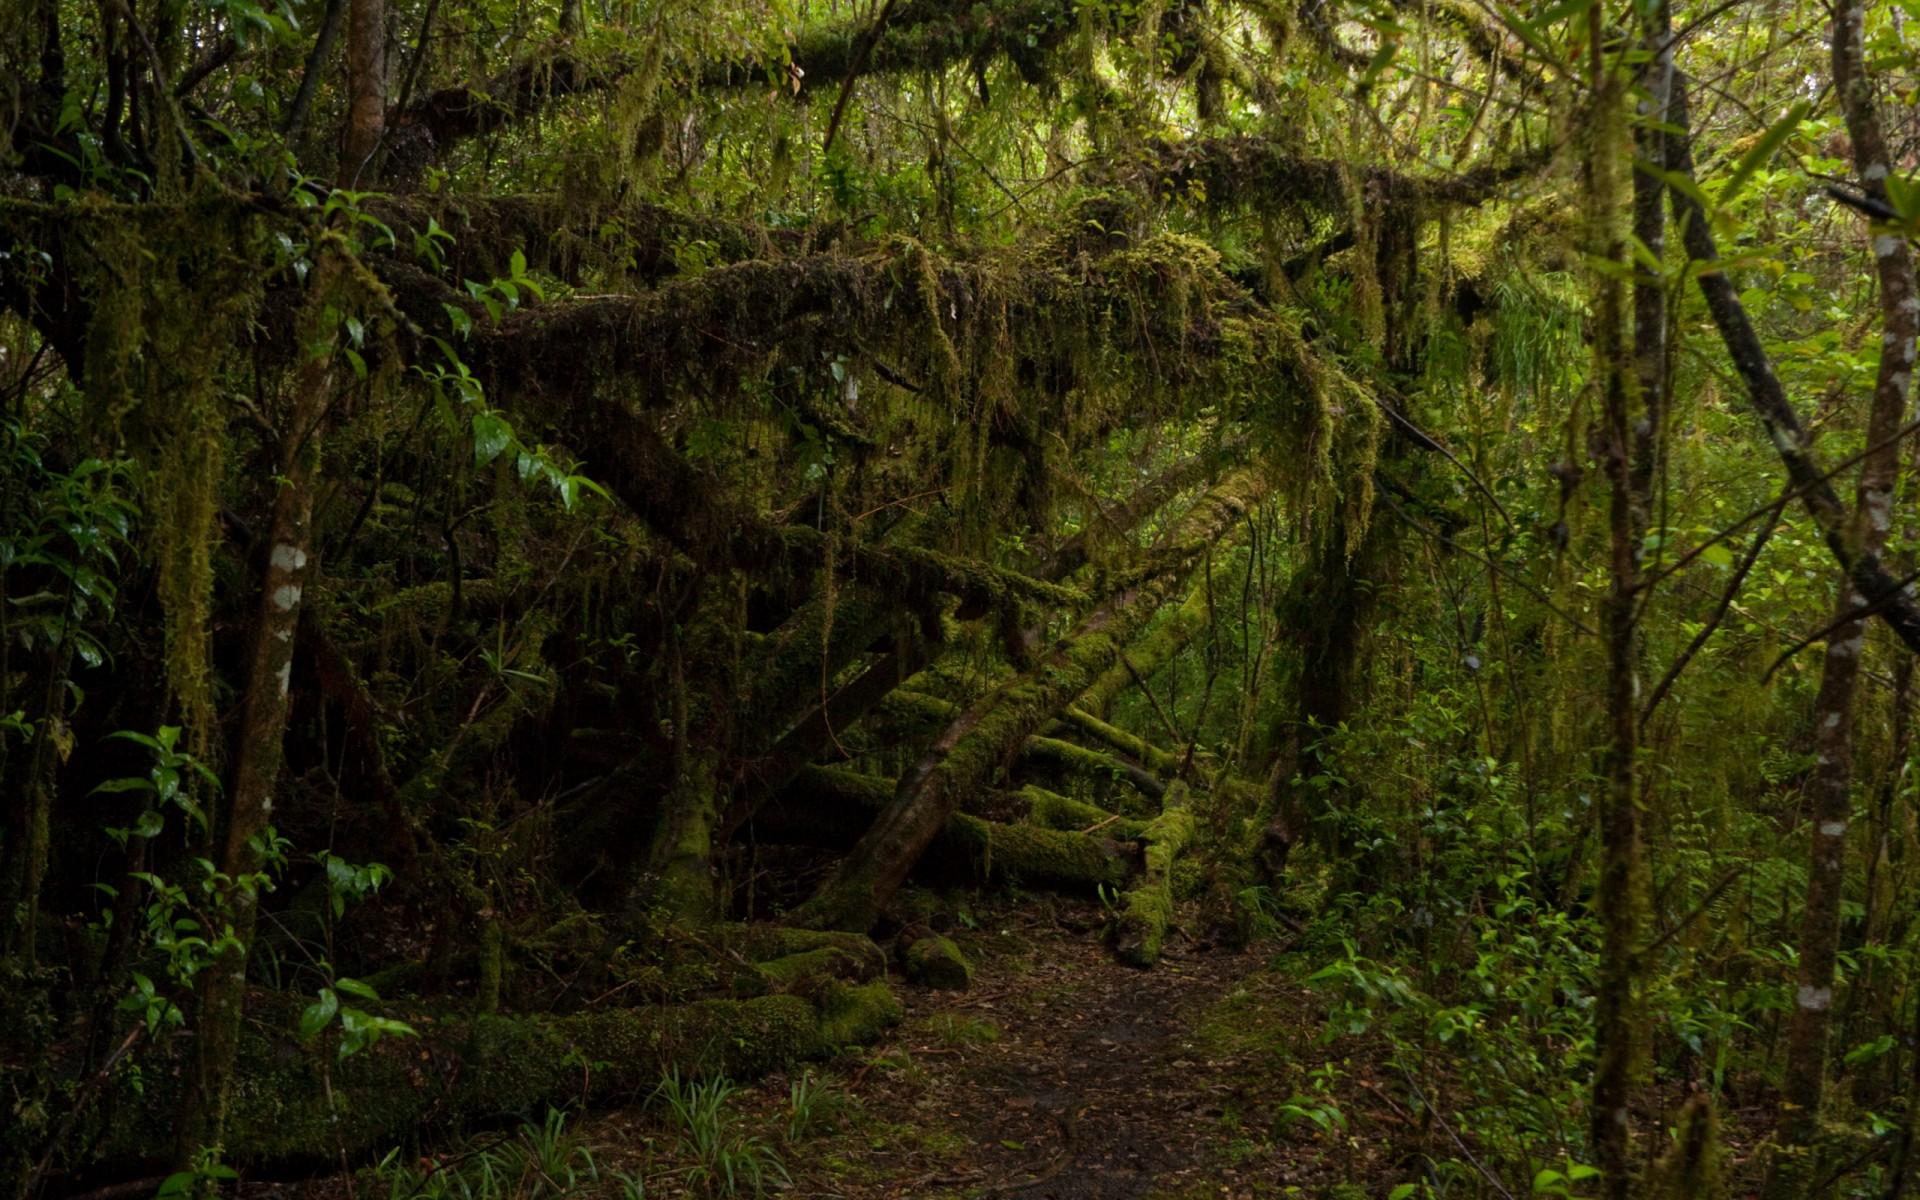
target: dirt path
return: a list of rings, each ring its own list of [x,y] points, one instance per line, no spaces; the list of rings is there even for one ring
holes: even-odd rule
[[[1222,1001],[1246,997],[1264,953],[1205,952],[1172,938],[1168,958],[1150,972],[1118,966],[1099,941],[1096,910],[1065,907],[1051,911],[998,914],[994,923],[960,939],[979,967],[973,988],[963,993],[902,988],[909,1015],[892,1040],[843,1078],[852,1114],[839,1132],[795,1148],[791,1157],[798,1197],[1032,1197],[1036,1200],[1143,1200],[1154,1197],[1233,1197],[1282,1194],[1300,1168],[1283,1165],[1274,1154],[1271,1107],[1278,1088],[1282,1038],[1273,1037],[1274,1061],[1254,1062],[1238,1038],[1221,1035]]]

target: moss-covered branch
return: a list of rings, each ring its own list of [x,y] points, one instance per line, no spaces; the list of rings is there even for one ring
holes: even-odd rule
[[[1141,143],[1099,173],[1115,182],[1125,182],[1164,198],[1178,198],[1212,210],[1237,209],[1268,212],[1304,206],[1343,216],[1351,212],[1356,194],[1370,207],[1390,207],[1418,213],[1441,207],[1478,205],[1498,195],[1502,188],[1545,171],[1552,157],[1544,150],[1503,162],[1482,164],[1450,175],[1409,175],[1384,166],[1365,167],[1330,159],[1303,157],[1283,143],[1252,135]]]
[[[922,864],[930,877],[971,882],[1012,881],[1028,886],[1090,894],[1099,885],[1116,886],[1128,875],[1129,856],[1122,848],[1135,826],[1107,828],[1094,835],[1081,832],[1101,818],[1068,829],[1057,820],[1007,824],[958,813],[950,815],[929,845]],[[757,815],[749,832],[764,841],[845,847],[852,846],[893,799],[894,787],[889,781],[843,769],[813,766],[805,768],[781,796]],[[1035,813],[1053,811],[1036,805]]]
[[[987,785],[995,772],[1040,727],[1112,665],[1201,554],[1236,523],[1267,489],[1262,471],[1243,468],[1212,488],[1170,533],[1159,554],[1160,572],[1111,597],[1080,622],[1042,662],[989,692],[957,717],[900,781],[896,795],[861,842],[796,918],[816,928],[868,929],[963,797]]]
[[[1091,713],[1105,712],[1121,694],[1135,685],[1136,679],[1150,679],[1168,664],[1211,621],[1212,589],[1203,581],[1178,608],[1174,609],[1141,640],[1127,649],[1123,658],[1110,665],[1075,698],[1075,707]]]

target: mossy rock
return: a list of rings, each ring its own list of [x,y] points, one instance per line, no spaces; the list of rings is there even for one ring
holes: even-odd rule
[[[835,983],[824,989],[817,1000],[819,1015],[817,1027],[819,1057],[845,1046],[868,1044],[876,1040],[880,1033],[898,1023],[904,1015],[904,1009],[884,980],[857,985]]]
[[[966,990],[972,982],[972,967],[959,948],[951,939],[935,934],[930,934],[913,941],[904,954],[904,972],[909,982],[931,988],[953,990]]]

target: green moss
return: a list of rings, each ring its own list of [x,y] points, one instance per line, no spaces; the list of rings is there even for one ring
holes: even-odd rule
[[[1034,785],[1022,787],[1019,794],[1028,804],[1029,818],[1033,823],[1045,828],[1064,831],[1079,831],[1107,821],[1114,815],[1097,807]]]
[[[818,1025],[819,1053],[827,1053],[842,1046],[866,1044],[874,1041],[882,1031],[897,1024],[904,1014],[904,1009],[889,987],[882,980],[858,985],[837,984],[825,990],[821,996]]]
[[[1147,967],[1158,961],[1173,913],[1175,864],[1177,857],[1193,836],[1195,820],[1186,803],[1187,793],[1185,785],[1176,784],[1169,789],[1162,815],[1147,826],[1144,870],[1139,884],[1126,894],[1119,918],[1108,928],[1117,956],[1130,966]]]
[[[935,934],[918,938],[907,948],[904,958],[904,971],[907,979],[914,984],[935,989],[964,990],[971,985],[973,968],[955,943],[946,937]]]
[[[948,820],[944,837],[964,851],[982,878],[1091,889],[1101,884],[1116,885],[1125,880],[1127,865],[1104,839],[1029,825],[1002,825],[961,814]]]
[[[854,956],[836,947],[822,947],[757,964],[757,970],[771,991],[788,991],[813,978],[859,978],[871,975],[871,960],[863,956]]]

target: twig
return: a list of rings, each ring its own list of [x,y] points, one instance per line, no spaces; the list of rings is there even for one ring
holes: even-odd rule
[[[873,26],[854,61],[850,65],[832,114],[822,144],[820,155],[824,158],[834,142],[854,86],[870,55],[880,38],[895,6],[895,0],[885,0]]]
[[[1501,1181],[1482,1164],[1434,1106],[1427,1101],[1411,1074],[1404,1065],[1396,1064],[1406,1079],[1413,1094],[1432,1116],[1474,1168],[1507,1200],[1515,1200],[1512,1194]]]
[[[1763,675],[1762,684],[1768,682],[1777,670],[1800,651],[1845,626],[1863,621],[1883,610],[1891,603],[1905,594],[1907,588],[1920,579],[1920,571],[1916,571],[1897,581],[1892,588],[1874,600],[1853,609],[1802,639],[1779,656]],[[1852,594],[1855,590],[1850,581],[1846,584],[1846,591]]]
[[[55,1134],[50,1140],[25,1190],[27,1196],[36,1195],[48,1173],[57,1150],[64,1142],[87,1105],[109,1078],[113,1070],[130,1051],[147,1030],[147,1026],[142,1023],[133,1028],[106,1060],[76,1098]]]
[[[1490,488],[1448,448],[1416,425],[1407,417],[1367,389],[1361,389],[1371,402],[1401,428],[1417,445],[1443,455],[1484,495],[1501,517],[1511,532],[1518,534],[1514,521]]]
[[[1777,527],[1788,500],[1783,496],[1774,506],[1767,524],[1755,537],[1720,597],[1713,614],[1670,666],[1649,696],[1640,713],[1640,721],[1644,725],[1668,693],[1684,669],[1717,630],[1755,563]]]
[[[1146,678],[1125,652],[1121,650],[1120,659],[1135,683],[1146,697],[1165,729],[1176,744],[1184,740],[1157,698],[1149,687]]]

